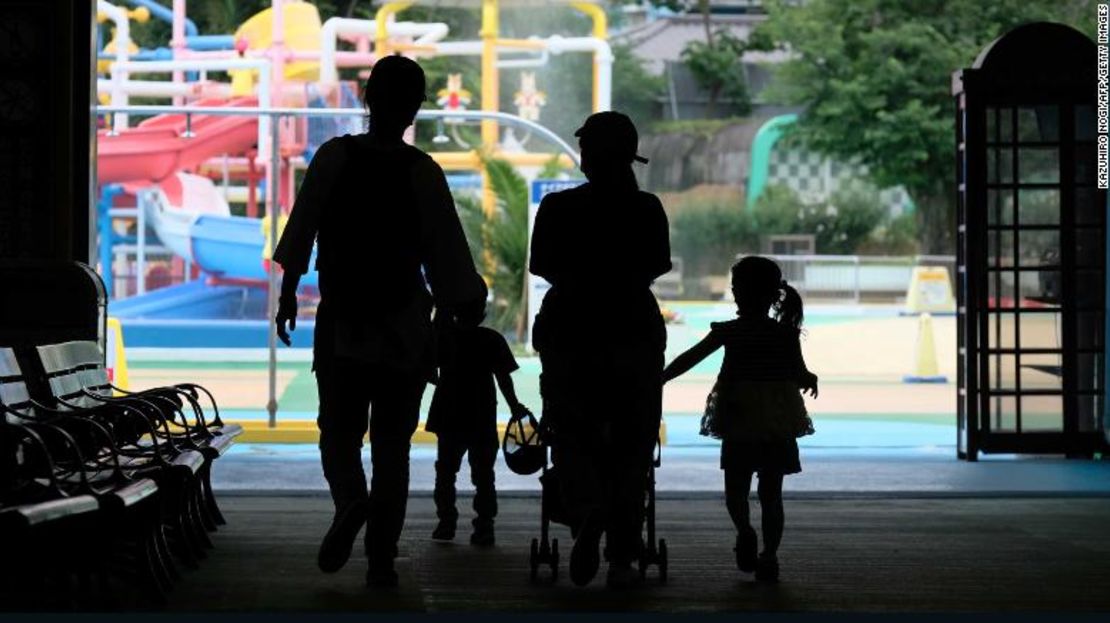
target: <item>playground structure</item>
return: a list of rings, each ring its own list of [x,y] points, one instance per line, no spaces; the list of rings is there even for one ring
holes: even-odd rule
[[[524,73],[516,100],[518,116],[499,111],[499,70],[542,67],[553,54],[584,52],[593,55],[593,110],[610,107],[612,54],[606,41],[607,22],[602,8],[591,2],[564,3],[592,18],[592,33],[583,37],[535,36],[525,39],[501,38],[498,23],[500,6],[542,5],[528,0],[432,1],[437,5],[473,7],[482,13],[478,40],[449,41],[446,23],[399,21],[398,16],[414,2],[385,2],[372,20],[332,18],[322,23],[315,5],[294,0],[274,0],[271,7],[247,19],[232,35],[201,35],[186,15],[186,0],[173,0],[172,10],[152,0],[124,0],[129,8],[98,0],[98,94],[103,113],[98,131],[97,170],[100,267],[113,299],[113,314],[122,318],[129,345],[144,345],[144,336],[130,330],[161,321],[190,322],[247,323],[254,327],[252,344],[262,346],[270,279],[269,252],[295,196],[295,176],[322,142],[340,134],[361,132],[365,121],[357,96],[359,82],[378,57],[398,53],[417,58],[473,55],[481,58],[481,85],[473,99],[456,76],[439,93],[440,110],[423,110],[418,118],[435,120],[434,145],[453,142],[443,129],[463,123],[480,123],[480,145],[469,145],[456,138],[458,150],[432,152],[455,188],[478,187],[486,215],[493,215],[496,204],[478,154],[484,152],[509,161],[528,178],[554,157],[573,167],[578,154],[537,122],[545,97],[533,74]],[[139,50],[130,37],[130,22],[160,19],[173,26],[169,47]],[[122,291],[115,277],[133,267],[137,275],[134,292]],[[244,341],[197,343],[197,335],[182,333],[181,344],[213,346],[245,345]],[[524,144],[537,135],[556,147],[555,151],[527,151]],[[343,68],[359,70],[358,80],[339,79]],[[314,272],[302,282],[308,295],[315,286]],[[152,251],[170,259],[158,263],[147,259]],[[525,128],[523,140],[509,128]],[[351,50],[339,50],[339,41],[350,43]],[[159,243],[148,240],[148,227]],[[135,125],[132,119],[153,114]],[[216,80],[216,71],[230,80]]]

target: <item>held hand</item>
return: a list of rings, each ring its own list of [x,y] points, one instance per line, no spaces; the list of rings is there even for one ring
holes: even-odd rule
[[[296,324],[297,309],[296,298],[290,299],[282,296],[279,301],[278,311],[275,317],[277,337],[287,346],[291,346],[291,340],[286,328],[286,323],[288,323],[288,331],[294,331]]]
[[[516,418],[521,418],[526,416],[531,413],[529,409],[521,403],[518,402],[510,406],[512,416]]]

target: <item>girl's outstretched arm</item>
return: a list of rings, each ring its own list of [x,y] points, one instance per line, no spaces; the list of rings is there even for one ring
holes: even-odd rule
[[[664,370],[662,379],[664,383],[685,373],[714,352],[723,345],[717,333],[712,331],[706,337],[689,349],[676,357]]]

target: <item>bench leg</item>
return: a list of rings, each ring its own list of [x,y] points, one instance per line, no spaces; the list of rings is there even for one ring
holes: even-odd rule
[[[202,549],[211,549],[213,545],[208,535],[202,510],[203,506],[201,502],[202,493],[198,483],[197,487],[190,496],[188,510],[190,520],[189,523],[192,533],[194,542],[200,545]]]
[[[209,467],[202,481],[204,492],[204,496],[206,511],[216,526],[226,525],[227,522],[217,504],[216,498],[214,494],[211,482],[211,468]]]

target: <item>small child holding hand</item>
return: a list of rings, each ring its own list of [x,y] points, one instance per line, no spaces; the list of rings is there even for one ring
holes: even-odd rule
[[[439,521],[431,536],[435,540],[448,541],[454,539],[458,515],[455,484],[464,454],[468,456],[472,482],[475,487],[472,544],[486,546],[495,544],[494,521],[497,511],[494,468],[499,448],[496,417],[497,405],[495,381],[514,416],[527,410],[517,399],[510,375],[518,366],[504,337],[492,329],[478,325],[484,318],[484,311],[478,307],[458,310],[455,321],[441,324],[439,334],[439,377],[430,407],[426,430],[437,434],[437,451],[434,497]]]

